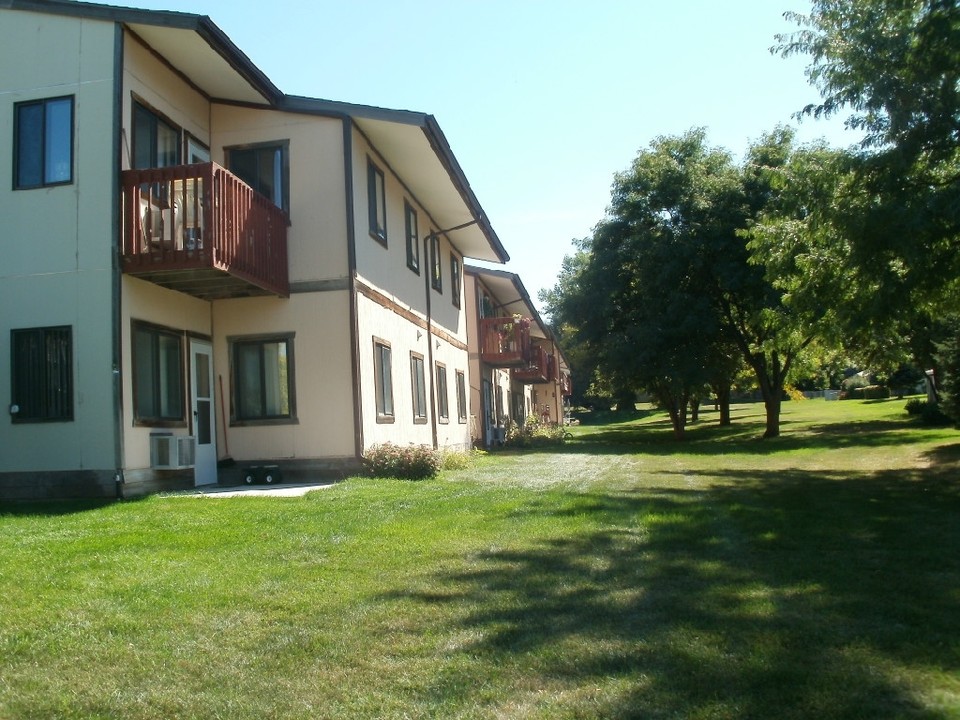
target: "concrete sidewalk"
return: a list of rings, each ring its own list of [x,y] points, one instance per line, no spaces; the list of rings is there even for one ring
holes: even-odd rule
[[[227,498],[231,497],[248,496],[293,497],[302,496],[311,491],[328,488],[336,484],[332,482],[323,483],[306,483],[267,485],[245,485],[230,487],[223,487],[214,485],[197,487],[192,491],[184,493],[177,496],[194,497]]]

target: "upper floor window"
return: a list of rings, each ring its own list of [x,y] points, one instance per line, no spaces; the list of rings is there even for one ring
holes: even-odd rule
[[[418,219],[416,210],[407,202],[405,202],[405,225],[407,266],[413,271],[419,275],[420,271],[420,257],[419,244]]]
[[[139,169],[161,168],[174,166],[180,164],[180,130],[172,124],[141,104],[134,102],[133,145],[133,168]]]
[[[278,421],[293,421],[295,417],[293,361],[293,335],[230,339],[232,350],[233,400],[233,418],[234,422]]]
[[[461,269],[460,260],[451,252],[451,296],[453,305],[460,309],[461,306]]]
[[[431,234],[430,239],[431,284],[434,290],[442,293],[442,269],[440,236],[435,234]]]
[[[73,175],[73,130],[74,100],[72,96],[19,103],[15,104],[14,127],[14,185],[15,189],[26,189],[71,183]]]
[[[133,388],[134,415],[137,423],[148,424],[160,424],[181,423],[185,420],[183,342],[182,333],[142,323],[134,323],[132,330]]]
[[[386,246],[387,240],[385,186],[383,173],[372,161],[368,161],[368,192],[369,230],[370,234]]]
[[[27,422],[67,421],[73,420],[72,329],[68,326],[11,330],[12,365],[12,401],[11,416],[14,423]]]
[[[289,213],[289,175],[288,142],[284,141],[227,148],[229,170],[258,192],[268,198],[278,207]]]

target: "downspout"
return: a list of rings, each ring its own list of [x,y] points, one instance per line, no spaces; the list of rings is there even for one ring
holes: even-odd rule
[[[348,259],[348,282],[351,359],[354,411],[355,457],[358,461],[362,459],[364,446],[359,337],[358,317],[357,270],[352,151],[353,147],[352,130],[352,122],[348,116],[344,116],[342,120],[343,140],[346,219]]]
[[[120,259],[121,254],[120,191],[120,172],[122,164],[122,140],[124,31],[121,23],[116,23],[113,61],[114,81],[113,101],[114,105],[112,136],[114,142],[111,181],[112,194],[111,203],[112,220],[111,235],[112,344],[112,368],[114,454],[116,497],[123,498],[124,468],[124,444],[122,374],[122,271]]]
[[[436,234],[431,232],[424,240],[424,258],[429,264],[424,273],[426,300],[427,341],[428,345],[428,366],[426,373],[429,379],[430,395],[430,411],[432,435],[432,444],[434,449],[439,448],[436,408],[433,348],[432,315],[432,299],[431,292],[433,265],[431,241]]]

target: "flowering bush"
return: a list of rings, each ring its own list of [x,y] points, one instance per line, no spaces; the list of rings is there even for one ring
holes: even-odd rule
[[[437,476],[443,464],[443,453],[423,445],[399,446],[389,442],[372,446],[363,456],[364,464],[374,477],[392,477],[406,479],[423,479]]]
[[[547,422],[542,422],[535,414],[527,417],[522,427],[517,425],[509,425],[506,435],[505,445],[511,447],[535,447],[557,445],[564,444],[568,433],[563,426]]]

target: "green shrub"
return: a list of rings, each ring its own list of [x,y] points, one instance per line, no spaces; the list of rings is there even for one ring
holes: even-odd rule
[[[951,418],[944,413],[939,403],[929,401],[919,398],[914,398],[906,403],[905,409],[908,414],[913,417],[918,417],[922,424],[930,426],[943,426],[951,424]]]
[[[866,400],[885,399],[890,397],[890,390],[888,387],[879,385],[870,385],[868,386],[855,386],[845,393],[841,393],[840,399]]]
[[[364,465],[374,477],[391,477],[405,479],[423,479],[437,476],[443,464],[443,453],[424,445],[399,446],[389,442],[372,446],[363,456]]]
[[[467,452],[446,449],[441,452],[441,466],[443,470],[460,470],[467,469],[470,465],[471,455]]]
[[[904,408],[908,415],[915,416],[921,415],[928,403],[926,400],[919,398],[913,398],[906,403]]]
[[[508,428],[504,445],[510,447],[546,447],[562,444],[565,440],[567,432],[563,426],[550,423],[544,423],[538,417],[531,415],[525,421],[523,426],[513,425]]]
[[[933,403],[927,402],[921,412],[920,417],[922,424],[930,426],[946,426],[951,424],[951,418],[943,412],[939,403]]]

